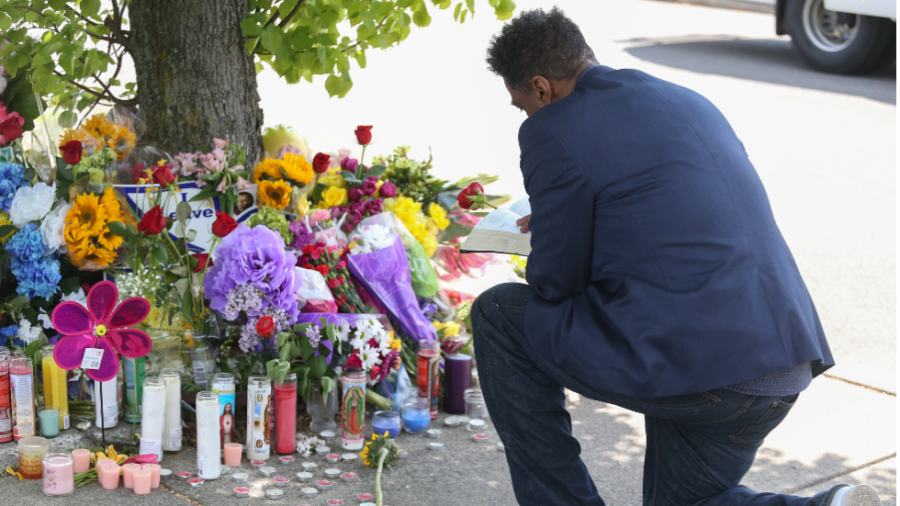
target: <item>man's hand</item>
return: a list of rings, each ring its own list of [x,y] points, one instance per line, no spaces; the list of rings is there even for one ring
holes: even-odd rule
[[[520,230],[522,233],[526,233],[530,231],[528,224],[530,220],[530,215],[528,215],[521,218],[516,221],[516,224],[520,226]]]

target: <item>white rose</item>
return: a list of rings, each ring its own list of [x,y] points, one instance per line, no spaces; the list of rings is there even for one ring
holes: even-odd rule
[[[22,187],[18,189],[13,199],[9,213],[11,222],[20,229],[30,222],[40,220],[49,213],[55,201],[56,185],[49,186],[45,183],[41,182],[31,187]]]
[[[71,209],[71,204],[66,203],[60,206],[46,215],[41,224],[40,229],[44,244],[49,251],[64,250],[66,246],[64,236],[64,232],[67,212]]]

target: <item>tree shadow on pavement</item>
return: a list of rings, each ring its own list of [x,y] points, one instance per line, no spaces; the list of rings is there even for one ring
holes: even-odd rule
[[[890,104],[896,104],[896,64],[872,74],[857,76],[830,74],[812,70],[802,60],[788,39],[748,39],[731,36],[686,36],[656,39],[640,38],[616,41],[628,45],[625,51],[639,59],[661,65],[707,74],[712,74],[863,97]]]

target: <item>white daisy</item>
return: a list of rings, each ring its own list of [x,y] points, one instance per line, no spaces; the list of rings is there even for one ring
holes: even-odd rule
[[[337,327],[336,331],[341,342],[347,342],[352,329],[351,325],[346,321],[342,321]]]
[[[361,349],[367,343],[368,339],[361,333],[357,330],[356,336],[352,339],[350,341],[351,346],[355,349]]]
[[[360,354],[360,358],[362,362],[363,367],[366,371],[370,371],[373,366],[377,365],[380,358],[380,354],[378,349],[372,347],[367,344],[362,347]]]

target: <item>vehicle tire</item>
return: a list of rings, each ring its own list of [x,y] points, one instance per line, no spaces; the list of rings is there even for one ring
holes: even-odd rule
[[[785,11],[786,28],[794,46],[809,65],[815,69],[828,72],[850,74],[867,72],[880,63],[895,39],[895,24],[891,19],[829,11],[824,8],[824,0],[788,0]]]

